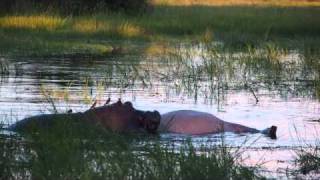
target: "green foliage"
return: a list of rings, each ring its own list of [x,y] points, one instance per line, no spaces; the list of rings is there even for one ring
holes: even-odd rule
[[[16,177],[23,179],[28,177],[32,179],[144,179],[191,179],[195,178],[206,179],[253,179],[258,178],[253,169],[241,166],[236,161],[229,149],[224,146],[216,146],[197,149],[188,141],[181,144],[181,148],[176,147],[172,142],[165,143],[159,140],[157,136],[146,137],[142,134],[121,134],[112,133],[98,127],[85,125],[85,126],[70,124],[62,121],[58,121],[62,124],[55,124],[51,129],[38,129],[34,133],[30,132],[21,137],[17,135],[7,136],[2,135],[0,140],[0,163],[1,175],[0,179],[6,179]]]
[[[5,59],[0,57],[0,73],[1,75],[8,74],[9,74],[9,64],[8,60]]]
[[[311,146],[306,148],[302,148],[301,150],[297,151],[297,157],[295,161],[296,164],[298,165],[299,171],[298,173],[308,174],[312,172],[315,173],[316,173],[320,172],[320,149],[319,144],[315,146]]]
[[[239,7],[235,6],[227,7],[200,7],[196,6],[184,7],[167,7],[159,6],[154,8],[153,13],[147,15],[137,16],[131,16],[115,13],[104,13],[94,12],[93,15],[86,15],[77,17],[71,16],[58,16],[55,14],[31,12],[29,8],[27,15],[17,15],[13,13],[0,18],[0,55],[44,55],[48,56],[53,55],[89,53],[100,55],[106,54],[112,50],[112,40],[124,40],[149,42],[150,41],[161,42],[165,41],[170,42],[182,41],[202,42],[217,41],[223,43],[225,47],[239,48],[258,47],[266,43],[276,44],[269,47],[270,52],[275,52],[273,47],[278,46],[282,49],[284,47],[293,50],[309,48],[319,51],[320,35],[319,37],[320,23],[319,8],[299,8],[261,7]]]
[[[10,12],[19,13],[34,11],[43,12],[56,12],[69,15],[91,14],[91,13],[111,11],[118,12],[122,12],[130,14],[139,14],[144,12],[148,9],[150,5],[149,5],[147,0],[4,0],[0,2],[0,8],[7,10],[1,13],[6,13]]]

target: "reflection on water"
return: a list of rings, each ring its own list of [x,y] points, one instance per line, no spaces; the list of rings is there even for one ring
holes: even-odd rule
[[[120,99],[132,101],[137,108],[148,110],[156,109],[162,113],[180,109],[190,109],[209,112],[227,121],[243,124],[254,128],[263,129],[271,125],[278,126],[278,140],[274,141],[257,134],[242,136],[231,134],[227,134],[225,138],[226,143],[232,146],[238,146],[244,143],[252,148],[266,148],[281,149],[280,154],[285,150],[315,142],[320,124],[308,120],[318,120],[320,116],[320,105],[319,101],[320,87],[320,70],[319,55],[311,51],[300,52],[279,50],[271,46],[264,49],[254,49],[249,47],[245,52],[231,52],[210,46],[201,45],[191,47],[181,46],[172,51],[157,56],[137,55],[128,55],[100,58],[83,58],[79,57],[65,58],[29,58],[9,59],[9,74],[1,74],[0,89],[0,120],[9,124],[27,116],[48,112],[52,110],[52,105],[46,101],[44,94],[50,95],[59,111],[64,112],[70,109],[77,111],[86,110],[95,99],[101,104],[109,97],[115,100]],[[216,134],[198,137],[192,137],[195,142],[217,139]],[[182,136],[162,135],[163,139],[176,140]],[[267,156],[263,155],[266,161],[270,160],[273,155]],[[255,163],[258,157],[254,155]],[[272,150],[276,154],[277,150]]]

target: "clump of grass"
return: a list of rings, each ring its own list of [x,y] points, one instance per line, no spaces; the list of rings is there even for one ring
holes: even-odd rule
[[[124,22],[126,23],[121,24],[118,29],[117,32],[123,36],[126,37],[135,37],[143,35],[144,32],[143,29],[138,26],[136,26],[128,22]]]
[[[74,30],[79,32],[86,33],[90,33],[103,32],[110,31],[110,30],[112,27],[113,26],[106,21],[100,21],[94,18],[90,18],[88,19],[81,19],[73,21],[73,25],[72,25]]]
[[[63,119],[48,129],[41,129],[37,128],[23,134],[23,138],[15,135],[8,137],[1,136],[0,147],[0,166],[2,171],[1,178],[62,179],[154,179],[191,179],[195,178],[206,179],[253,179],[260,178],[253,169],[240,165],[235,159],[229,149],[224,146],[219,146],[196,149],[189,141],[182,144],[179,148],[169,142],[166,144],[160,143],[158,137],[152,136],[113,133],[95,126],[85,125],[76,121],[68,121],[68,119]]]
[[[65,25],[66,19],[60,17],[50,16],[40,15],[36,16],[34,15],[32,16],[9,16],[1,17],[0,20],[0,28],[8,29],[13,28],[28,29],[32,29],[37,30],[35,29],[51,30],[55,30]]]
[[[300,172],[304,174],[307,174],[311,172],[318,173],[320,172],[320,147],[319,145],[315,145],[317,146],[300,149],[297,153],[297,157],[295,161],[298,166]]]
[[[8,60],[4,59],[6,58],[1,58],[0,56],[0,74],[8,74],[9,72],[9,65]]]

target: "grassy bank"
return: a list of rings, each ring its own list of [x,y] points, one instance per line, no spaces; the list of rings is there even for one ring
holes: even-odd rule
[[[182,143],[181,148],[177,147],[170,143],[159,142],[159,138],[155,136],[151,137],[145,137],[141,135],[121,135],[109,132],[100,128],[84,126],[78,124],[73,127],[65,120],[48,130],[40,130],[26,134],[22,138],[15,135],[10,136],[0,135],[0,178],[3,179],[195,179],[256,179],[260,177],[254,173],[255,169],[242,166],[226,146],[222,145],[197,149],[189,142]]]
[[[286,6],[284,7],[293,6],[305,7],[308,6],[320,6],[320,1],[318,0],[250,0],[199,0],[152,0],[152,3],[156,5],[160,5],[179,6],[202,5],[211,6],[230,6],[239,5],[244,6],[242,5],[249,6],[255,5],[260,6]]]
[[[153,11],[148,14],[141,16],[129,16],[118,14],[98,14],[90,16],[67,17],[49,14],[25,14],[7,15],[0,18],[0,54],[5,56],[28,55],[48,55],[81,54],[106,55],[120,52],[129,42],[188,42],[215,41],[224,42],[226,47],[237,48],[241,48],[250,45],[258,46],[266,42],[273,42],[281,46],[292,49],[301,48],[313,48],[318,49],[319,45],[320,19],[320,8],[315,5],[313,7],[305,6],[285,7],[283,2],[281,7],[275,5],[271,6],[243,6],[231,4],[230,6],[209,6],[205,5],[187,6],[156,5]]]

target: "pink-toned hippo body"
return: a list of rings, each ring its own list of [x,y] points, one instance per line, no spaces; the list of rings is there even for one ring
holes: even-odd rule
[[[180,110],[166,113],[161,115],[161,120],[159,128],[160,133],[161,132],[176,133],[194,135],[212,134],[217,133],[225,132],[244,133],[261,133],[269,135],[272,138],[276,138],[276,127],[272,125],[272,127],[262,131],[252,128],[237,124],[224,121],[213,115],[208,113],[196,111],[188,110]]]

